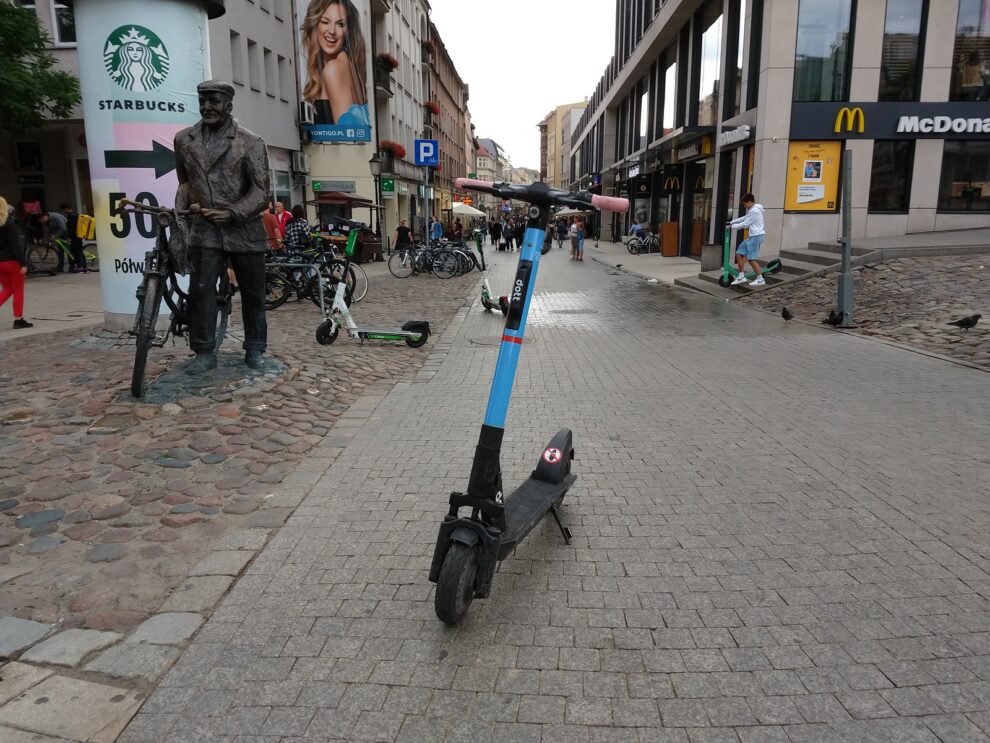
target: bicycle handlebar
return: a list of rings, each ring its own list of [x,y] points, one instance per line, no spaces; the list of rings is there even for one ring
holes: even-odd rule
[[[574,192],[555,189],[539,182],[528,185],[486,181],[464,178],[456,178],[454,184],[456,188],[488,193],[507,199],[515,198],[523,201],[583,208],[589,206],[599,209],[624,213],[629,209],[629,200],[624,198],[604,196],[590,193],[586,191]]]

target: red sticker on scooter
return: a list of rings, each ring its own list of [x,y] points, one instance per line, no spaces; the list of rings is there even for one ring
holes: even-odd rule
[[[550,464],[557,464],[562,458],[562,453],[559,449],[553,448],[547,448],[543,454],[543,460]]]

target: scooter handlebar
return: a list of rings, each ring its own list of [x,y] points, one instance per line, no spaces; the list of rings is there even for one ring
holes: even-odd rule
[[[628,211],[629,205],[628,199],[619,197],[613,197],[593,194],[591,202],[593,206],[599,209],[621,213]]]
[[[571,192],[550,188],[541,183],[535,183],[530,186],[516,184],[498,183],[465,178],[456,178],[454,184],[455,188],[478,191],[498,195],[504,199],[513,198],[524,200],[538,200],[543,202],[576,207],[592,206],[598,209],[624,213],[629,209],[629,199],[591,194],[584,192]]]

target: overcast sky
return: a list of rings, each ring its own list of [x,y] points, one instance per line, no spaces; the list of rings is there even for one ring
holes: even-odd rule
[[[460,76],[470,87],[469,107],[477,136],[494,139],[507,151],[514,166],[539,169],[539,133],[537,125],[555,106],[582,101],[591,96],[614,51],[615,3],[589,0],[499,0],[493,3],[479,3],[462,0],[429,0],[432,10],[431,18],[437,27]]]

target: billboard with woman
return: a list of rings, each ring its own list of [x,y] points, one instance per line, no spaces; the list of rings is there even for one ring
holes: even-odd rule
[[[368,43],[369,21],[365,0],[298,0],[302,58],[301,62],[302,96],[315,109],[315,123],[307,126],[312,142],[371,141],[371,126],[368,101],[369,79],[369,47]]]

